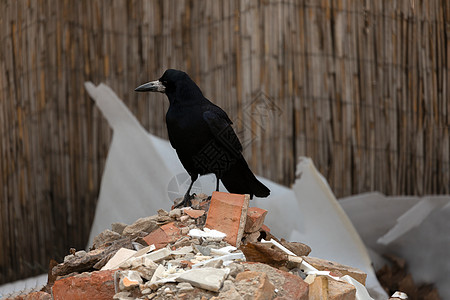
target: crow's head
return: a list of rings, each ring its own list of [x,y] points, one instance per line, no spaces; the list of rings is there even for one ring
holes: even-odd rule
[[[199,87],[195,83],[188,75],[188,74],[182,71],[173,69],[169,69],[164,72],[162,77],[157,80],[146,83],[136,88],[135,91],[142,92],[160,92],[166,94],[171,104],[178,103],[191,103],[203,99],[203,95]]]
[[[160,79],[146,83],[141,85],[134,90],[140,92],[159,92],[169,94],[176,92],[177,87],[188,85],[192,85],[196,87],[195,83],[194,83],[186,73],[182,71],[173,69],[167,69],[164,73]]]

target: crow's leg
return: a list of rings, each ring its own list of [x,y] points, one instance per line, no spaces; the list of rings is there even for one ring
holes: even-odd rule
[[[219,177],[216,176],[216,191],[219,191]]]
[[[187,191],[184,196],[183,200],[175,206],[175,208],[191,206],[191,199],[193,199],[194,195],[190,195],[190,192],[194,182],[197,180],[198,176],[197,174],[195,175],[191,175],[191,182],[189,187]]]
[[[220,180],[218,176],[216,174],[216,190],[218,193],[219,189],[219,181],[220,183],[219,179]],[[207,201],[210,201],[212,197],[213,196],[208,196],[207,199]]]

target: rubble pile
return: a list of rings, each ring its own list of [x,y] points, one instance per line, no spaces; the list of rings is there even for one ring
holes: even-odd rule
[[[249,195],[242,195],[214,192],[209,202],[207,195],[197,195],[192,201],[192,207],[167,211],[159,210],[157,215],[141,218],[131,225],[116,223],[96,237],[90,251],[72,251],[63,261],[52,268],[47,287],[41,292],[34,294],[32,299],[141,299],[344,299],[355,299],[357,288],[364,286],[366,275],[360,270],[321,259],[309,257],[310,249],[307,245],[277,239],[263,223],[268,211],[255,207],[248,207]],[[357,293],[367,293],[364,288]]]
[[[380,283],[390,295],[396,291],[402,291],[406,293],[410,299],[418,299],[437,300],[441,299],[436,287],[431,284],[425,284],[417,285],[414,281],[412,275],[408,270],[406,260],[397,256],[384,254],[384,257],[391,263],[384,266],[376,272]]]

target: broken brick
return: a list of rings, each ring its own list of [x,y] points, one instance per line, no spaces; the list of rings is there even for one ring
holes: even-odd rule
[[[285,247],[296,255],[299,256],[306,256],[311,252],[311,248],[307,245],[302,243],[296,242],[288,242],[283,239],[281,239],[280,242],[281,245]]]
[[[50,294],[42,291],[38,291],[36,292],[32,292],[28,294],[24,295],[17,296],[13,298],[4,298],[7,299],[13,300],[11,299],[18,300],[51,300],[52,298]]]
[[[206,228],[218,230],[226,234],[225,241],[234,246],[239,247],[244,231],[245,224],[247,216],[247,212],[249,200],[249,196],[247,195],[233,194],[221,192],[213,192],[210,206],[205,226]]]
[[[256,243],[260,237],[261,233],[258,231],[251,233],[244,233],[244,237],[243,239],[244,243]]]
[[[269,243],[254,242],[256,243],[249,243],[239,248],[244,254],[248,262],[258,262],[270,265],[277,268],[283,266],[287,263],[288,259],[288,255],[283,251],[277,247]]]
[[[262,209],[257,207],[249,207],[247,213],[247,218],[244,231],[247,233],[252,233],[257,231],[261,229],[262,226],[266,215],[267,215],[267,210]]]
[[[115,270],[107,270],[105,271],[97,271],[90,273],[85,273],[61,279],[56,281],[52,288],[53,296],[55,300],[64,299],[80,300],[87,299],[107,300],[112,299],[115,293],[114,282],[114,278],[113,278]]]
[[[168,244],[176,241],[181,235],[181,229],[175,226],[174,222],[163,225],[146,236],[142,239],[149,245],[155,244],[156,249],[164,248]]]
[[[328,279],[328,299],[331,300],[352,300],[356,299],[356,288],[352,284],[342,281],[338,281],[330,278],[326,278]]]

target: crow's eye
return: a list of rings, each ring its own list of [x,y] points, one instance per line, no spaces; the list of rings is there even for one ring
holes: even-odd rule
[[[167,82],[168,83],[166,80],[162,80],[161,83],[166,86],[167,86]]]

